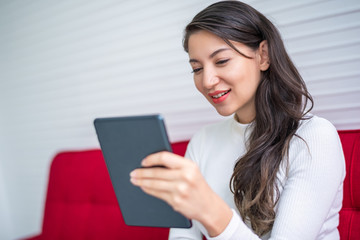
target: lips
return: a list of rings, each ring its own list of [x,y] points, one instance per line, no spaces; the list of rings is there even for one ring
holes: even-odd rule
[[[216,91],[208,94],[211,98],[214,103],[220,103],[224,101],[227,97],[228,96],[230,91],[232,90],[230,88],[229,90],[221,91]]]

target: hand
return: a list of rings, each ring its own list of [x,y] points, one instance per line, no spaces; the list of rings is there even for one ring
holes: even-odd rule
[[[201,174],[196,164],[190,160],[169,152],[161,152],[150,155],[143,160],[142,167],[148,167],[161,165],[166,168],[147,168],[137,169],[130,173],[131,181],[134,185],[141,187],[144,192],[161,199],[165,201],[172,206],[174,210],[179,212],[188,218],[197,220],[203,224],[211,236],[215,236],[221,233],[230,221],[232,215],[232,211],[227,205],[210,187]]]

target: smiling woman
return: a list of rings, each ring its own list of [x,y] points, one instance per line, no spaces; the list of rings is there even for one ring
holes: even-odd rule
[[[342,201],[342,193],[345,170],[344,158],[337,131],[331,123],[324,119],[311,114],[313,101],[302,78],[287,54],[279,32],[266,17],[250,6],[238,1],[223,1],[211,5],[196,15],[185,29],[184,48],[189,55],[189,61],[193,70],[195,86],[222,116],[234,115],[234,117],[219,123],[204,127],[190,141],[185,158],[166,152],[153,154],[144,159],[143,166],[147,167],[159,165],[164,165],[165,169],[149,168],[137,169],[131,173],[131,182],[140,187],[147,193],[164,200],[185,216],[193,220],[193,227],[189,229],[171,229],[169,239],[201,239],[202,233],[209,239],[339,239],[337,227]]]

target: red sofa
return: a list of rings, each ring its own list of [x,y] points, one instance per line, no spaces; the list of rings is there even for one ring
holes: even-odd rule
[[[344,192],[343,205],[342,209],[340,213],[340,223],[338,228],[340,232],[341,240],[360,240],[360,130],[349,130],[347,131],[339,131],[339,134],[342,144],[346,162],[346,177],[344,183]]]
[[[132,227],[125,225],[120,212],[101,151],[97,150],[63,152],[56,155],[51,165],[47,195],[44,214],[43,225],[41,234],[27,239],[36,240],[78,240],[82,239],[93,240],[103,239],[110,240],[114,239],[135,240],[158,240],[167,239],[169,230],[165,228]],[[340,213],[340,223],[339,227],[341,240],[360,240],[360,130],[352,131],[339,131],[346,159],[347,174],[344,185],[344,195],[343,208]],[[188,142],[172,143],[174,152],[183,156]]]

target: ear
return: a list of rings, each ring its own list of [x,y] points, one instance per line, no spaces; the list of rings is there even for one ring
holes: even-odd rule
[[[270,64],[269,54],[268,49],[268,44],[266,40],[263,40],[260,44],[258,49],[259,59],[260,60],[259,63],[260,69],[261,71],[265,71],[269,68]]]

